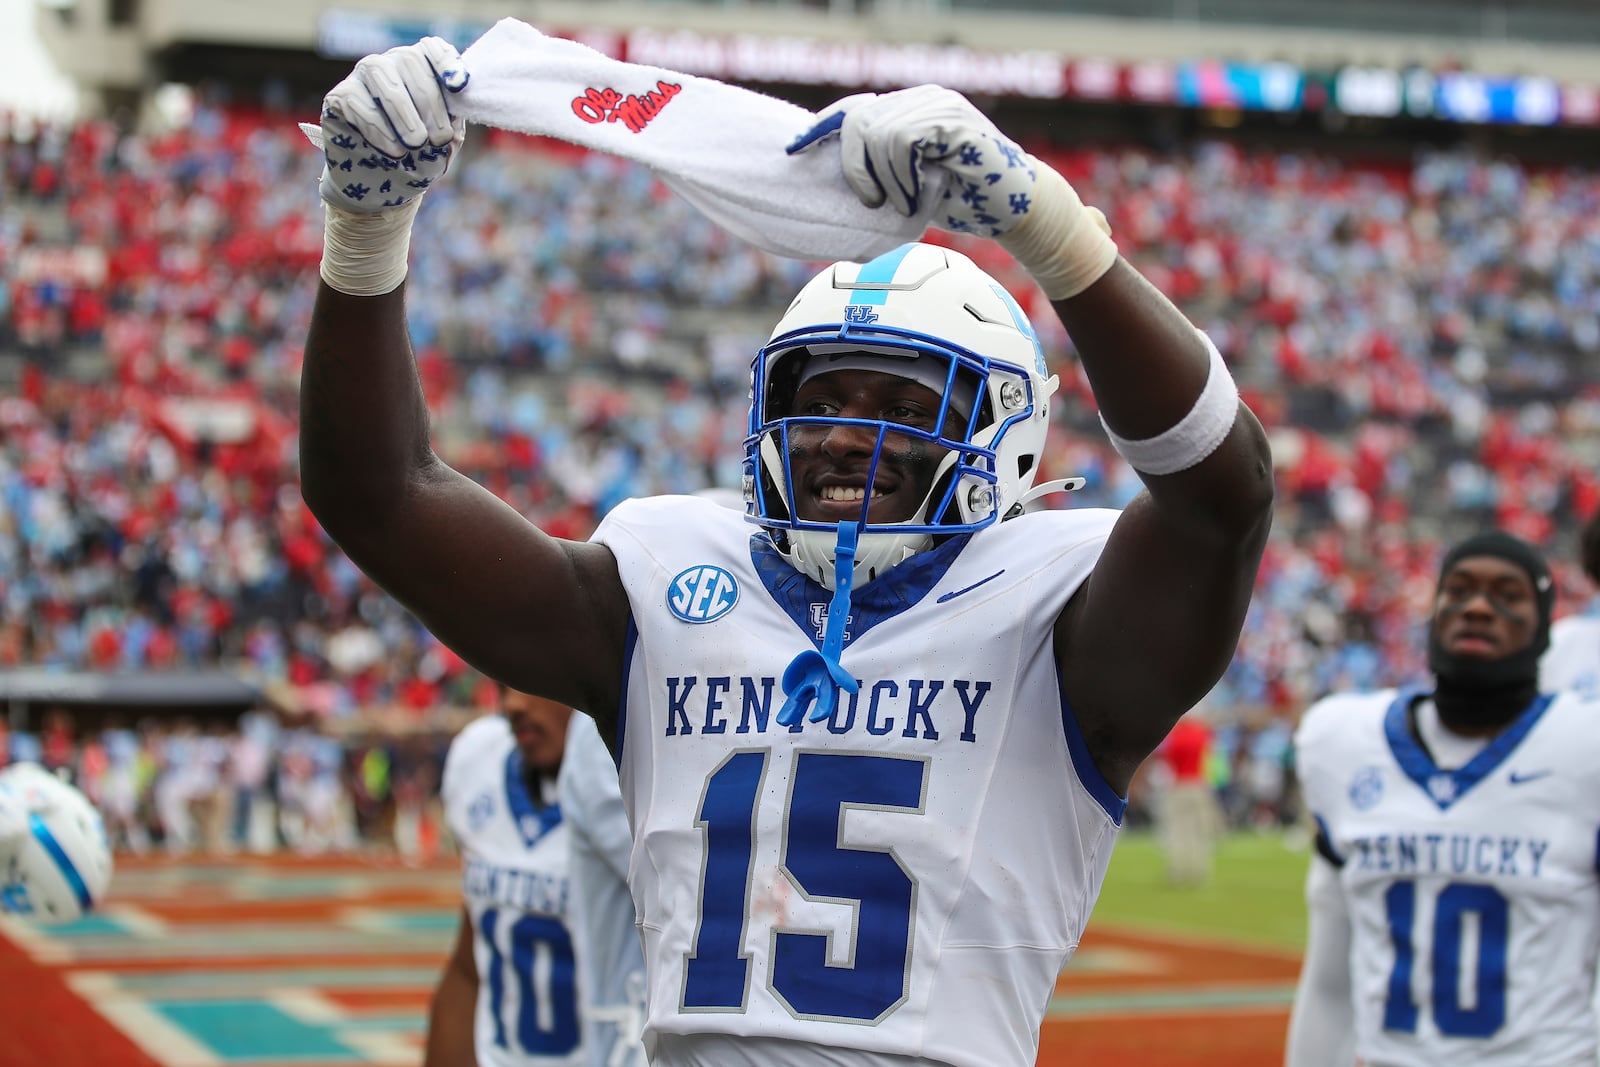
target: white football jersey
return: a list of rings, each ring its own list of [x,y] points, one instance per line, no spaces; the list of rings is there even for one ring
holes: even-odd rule
[[[492,714],[473,721],[451,742],[440,786],[446,819],[462,855],[464,900],[474,935],[474,955],[479,979],[475,1025],[475,1049],[479,1067],[582,1067],[583,1051],[573,940],[569,924],[569,837],[558,802],[536,803],[529,793],[521,757],[506,719]]]
[[[595,534],[616,556],[632,610],[621,737],[622,788],[635,835],[629,878],[643,931],[650,987],[646,1047],[669,1063],[706,1061],[675,1034],[759,1039],[766,1063],[817,1063],[817,1046],[829,1046],[829,1064],[877,1063],[895,1055],[973,1067],[1034,1064],[1039,1029],[1059,972],[1076,946],[1099,889],[1125,805],[1093,765],[1061,691],[1052,644],[1054,621],[1097,560],[1117,513],[1091,510],[1029,514],[916,555],[854,592],[842,664],[861,684],[825,721],[779,726],[783,674],[799,652],[820,647],[831,594],[795,571],[741,515],[697,498],[669,497],[624,502]]]
[[[1591,694],[1600,694],[1600,615],[1567,616],[1552,625],[1550,645],[1540,660],[1540,690],[1546,692],[1554,692],[1564,689],[1578,689]]]
[[[588,1067],[644,1067],[645,1057],[641,1041],[646,991],[644,959],[626,874],[633,840],[622,798],[616,766],[592,719],[580,713],[571,718],[559,782],[561,807],[570,838],[571,922],[575,935]]]
[[[1459,770],[1440,770],[1411,730],[1411,710],[1421,690],[1331,696],[1309,709],[1297,733],[1298,768],[1306,801],[1338,866],[1351,922],[1350,968],[1358,1055],[1367,1064],[1389,1067],[1521,1067],[1595,1063],[1598,1045],[1592,999],[1600,941],[1600,889],[1597,885],[1597,833],[1600,829],[1600,706],[1574,693],[1542,697]]]

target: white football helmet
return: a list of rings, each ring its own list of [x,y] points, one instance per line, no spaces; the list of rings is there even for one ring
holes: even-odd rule
[[[108,889],[112,870],[112,855],[99,812],[78,789],[34,763],[18,763],[0,771],[0,910],[43,923],[70,922],[90,912],[102,901]]]
[[[961,253],[936,245],[908,244],[864,264],[841,262],[826,268],[802,289],[753,361],[751,409],[743,472],[751,521],[768,529],[775,545],[798,571],[833,590],[837,525],[798,519],[790,504],[795,499],[787,435],[795,425],[860,424],[878,432],[875,468],[887,432],[926,441],[946,450],[929,495],[913,517],[900,523],[869,523],[870,492],[863,501],[853,584],[868,582],[888,568],[929,547],[936,535],[972,532],[1020,512],[1036,476],[1048,428],[1048,402],[1059,381],[1048,373],[1037,336],[1017,303],[1002,286]],[[792,405],[804,368],[818,354],[912,378],[945,394],[935,433],[878,421],[793,415]]]

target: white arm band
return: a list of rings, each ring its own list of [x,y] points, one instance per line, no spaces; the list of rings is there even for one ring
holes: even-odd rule
[[[336,291],[355,296],[376,296],[392,292],[404,281],[408,268],[408,254],[412,225],[422,198],[420,196],[404,205],[378,214],[356,214],[345,211],[324,202],[325,214],[324,254],[320,266],[321,277]]]
[[[1154,437],[1137,440],[1121,437],[1110,429],[1102,416],[1101,421],[1115,449],[1139,472],[1155,475],[1173,474],[1195,466],[1213,453],[1231,431],[1237,417],[1239,398],[1237,387],[1220,353],[1208,337],[1200,333],[1210,354],[1209,374],[1204,389],[1189,412],[1175,425]]]

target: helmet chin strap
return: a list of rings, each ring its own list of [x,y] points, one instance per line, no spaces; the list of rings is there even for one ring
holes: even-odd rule
[[[782,683],[786,699],[776,716],[778,723],[786,727],[793,726],[810,704],[809,721],[815,722],[830,718],[837,706],[839,689],[854,695],[859,691],[859,682],[839,663],[849,618],[858,530],[857,522],[845,521],[839,524],[835,560],[835,592],[829,605],[822,651],[808,649],[800,653],[785,670]]]

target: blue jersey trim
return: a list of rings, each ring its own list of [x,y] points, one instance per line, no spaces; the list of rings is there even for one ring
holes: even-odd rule
[[[1345,862],[1345,857],[1339,853],[1333,844],[1331,832],[1324,818],[1319,814],[1312,813],[1317,830],[1314,843],[1315,850],[1334,867],[1342,867]]]
[[[1061,717],[1072,763],[1077,776],[1090,794],[1117,826],[1121,826],[1128,803],[1127,798],[1118,794],[1106,779],[1095,764],[1065,693],[1057,684],[1061,702]]]
[[[1501,733],[1464,766],[1453,771],[1441,770],[1413,735],[1410,722],[1410,710],[1415,702],[1429,695],[1429,691],[1418,688],[1408,688],[1400,691],[1385,714],[1384,729],[1391,750],[1400,768],[1443,812],[1504,763],[1538,722],[1555,697],[1551,694],[1540,695]]]
[[[854,288],[850,296],[849,304],[883,305],[889,292],[885,287],[892,283],[900,264],[915,246],[909,243],[881,255],[861,266],[855,282],[856,286],[874,286],[874,288]]]
[[[639,639],[639,634],[634,618],[630,615],[626,629],[622,670],[622,679],[612,755],[612,759],[620,771],[625,743],[628,706],[628,693],[631,674],[632,662]]]
[[[562,818],[560,804],[537,805],[528,790],[523,758],[519,749],[514,745],[505,762],[505,791],[508,810],[525,844],[530,847],[560,824]],[[529,833],[536,828],[537,833]]]
[[[51,858],[74,895],[82,912],[91,910],[93,903],[91,894],[80,872],[40,815],[36,813],[30,813],[29,822],[32,835]]]
[[[844,639],[844,648],[874,626],[915,606],[938,584],[972,536],[964,533],[898,564],[864,586],[852,590],[849,623]],[[770,595],[820,651],[824,639],[811,616],[814,605],[828,606],[834,594],[795,569],[763,532],[751,535],[750,555],[759,577]]]

